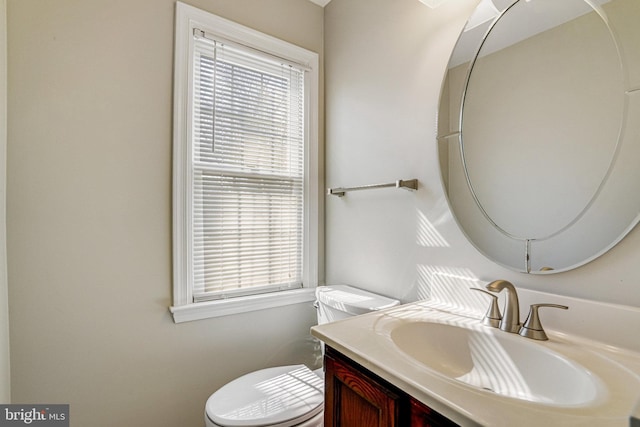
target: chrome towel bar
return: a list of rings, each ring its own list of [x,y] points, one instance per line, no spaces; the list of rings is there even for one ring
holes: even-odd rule
[[[329,188],[327,191],[327,195],[334,195],[339,197],[343,197],[346,192],[364,190],[383,188],[388,188],[392,187],[397,188],[401,188],[412,191],[417,190],[418,186],[418,179],[411,179],[409,180],[398,180],[392,183],[378,184],[368,185],[355,187],[345,188],[341,187],[335,188]]]

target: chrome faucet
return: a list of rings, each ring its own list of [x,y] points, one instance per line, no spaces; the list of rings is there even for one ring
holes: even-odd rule
[[[499,328],[504,331],[512,333],[518,333],[521,326],[519,318],[519,306],[518,297],[514,285],[507,281],[503,280],[496,280],[485,286],[487,290],[498,293],[504,289],[506,292],[506,301],[503,316],[499,324]]]

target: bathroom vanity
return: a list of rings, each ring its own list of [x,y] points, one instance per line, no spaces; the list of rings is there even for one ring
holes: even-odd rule
[[[313,334],[328,346],[325,361],[325,425],[438,426],[577,426],[628,427],[638,420],[640,408],[640,352],[558,331],[552,321],[547,327],[550,341],[537,341],[484,325],[481,319],[442,308],[430,301],[421,301],[311,328]],[[638,322],[640,311],[632,308],[627,312],[632,325]],[[563,301],[576,307],[574,312],[581,313],[580,300]],[[568,310],[563,313],[568,324],[572,322]],[[620,306],[602,308],[621,312]],[[590,323],[588,319],[575,325]]]

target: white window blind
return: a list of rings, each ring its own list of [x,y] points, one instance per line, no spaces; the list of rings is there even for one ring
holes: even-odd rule
[[[194,302],[302,287],[304,180],[304,69],[243,47],[199,36],[197,29],[194,34],[192,128],[191,140],[193,181],[192,198]]]

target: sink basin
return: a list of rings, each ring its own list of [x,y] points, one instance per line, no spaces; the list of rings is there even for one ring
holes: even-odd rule
[[[597,399],[599,395],[600,383],[598,379],[582,366],[551,350],[544,345],[519,336],[488,328],[474,329],[447,324],[431,322],[411,322],[399,325],[391,331],[391,339],[399,350],[422,366],[454,380],[507,397],[557,406],[583,406]]]

